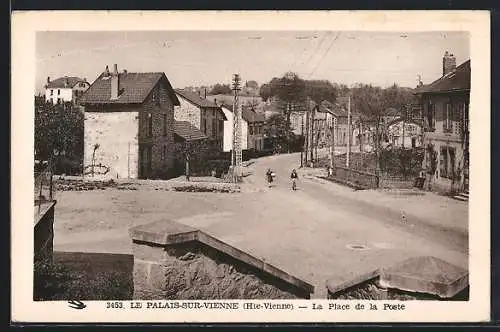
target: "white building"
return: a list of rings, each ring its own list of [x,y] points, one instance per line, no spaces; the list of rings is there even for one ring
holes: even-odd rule
[[[232,150],[233,146],[234,119],[233,107],[226,104],[222,104],[221,108],[224,114],[227,119],[224,123],[223,151],[228,152]],[[241,121],[242,135],[242,150],[248,149],[248,123],[243,117]]]
[[[416,123],[412,121],[404,120],[400,118],[390,122],[388,125],[387,134],[389,142],[395,147],[411,148],[420,147],[422,144],[422,131],[421,126]]]
[[[45,98],[46,102],[51,102],[54,104],[66,102],[72,102],[76,104],[85,91],[91,86],[85,79],[83,79],[76,77],[71,77],[65,76],[52,81],[51,81],[49,76],[47,79],[47,83],[45,86]]]

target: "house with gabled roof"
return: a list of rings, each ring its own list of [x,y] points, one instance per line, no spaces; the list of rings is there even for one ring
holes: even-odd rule
[[[164,178],[173,170],[175,156],[174,141],[174,107],[180,104],[178,99],[165,73],[161,72],[143,73],[119,72],[116,63],[112,73],[107,66],[82,97],[81,102],[85,113],[84,128],[84,170],[85,176],[111,178]]]
[[[224,125],[224,121],[227,119],[219,106],[215,103],[203,97],[198,93],[183,89],[175,89],[175,93],[179,101],[179,105],[175,106],[174,117],[176,121],[187,121],[200,130],[207,138],[211,147],[222,152],[223,147]]]
[[[71,102],[77,104],[80,98],[89,87],[90,85],[85,78],[81,78],[72,76],[65,76],[52,80],[47,76],[47,82],[45,86],[45,101],[54,104]]]
[[[469,175],[469,111],[471,74],[470,59],[456,67],[456,61],[454,55],[446,52],[442,61],[443,75],[428,85],[421,84],[414,92],[419,98],[424,117],[424,132],[423,143],[425,150],[423,166],[427,174],[427,183],[433,190],[445,192],[464,192],[464,197],[468,197]]]

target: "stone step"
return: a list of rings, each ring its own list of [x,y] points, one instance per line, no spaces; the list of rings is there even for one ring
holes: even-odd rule
[[[462,201],[468,201],[468,196],[466,197],[463,196],[459,194],[460,195],[457,195],[453,196],[454,199]]]

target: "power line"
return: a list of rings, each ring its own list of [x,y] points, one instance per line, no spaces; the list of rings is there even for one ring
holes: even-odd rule
[[[339,38],[340,34],[340,32],[338,32],[336,36],[332,41],[330,45],[327,50],[317,63],[313,70],[312,71],[308,76],[308,79],[312,76],[318,67],[320,63],[321,63],[335,43],[335,41]]]

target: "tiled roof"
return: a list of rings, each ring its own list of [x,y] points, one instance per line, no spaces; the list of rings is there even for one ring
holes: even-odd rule
[[[470,59],[456,68],[456,70],[436,80],[430,84],[419,87],[413,92],[417,94],[433,93],[448,92],[466,90],[470,90],[470,74],[471,76]]]
[[[73,88],[77,83],[84,82],[84,80],[78,77],[70,77],[66,76],[64,77],[58,78],[54,80],[47,83],[45,87],[51,89],[56,88]]]
[[[203,98],[198,94],[194,92],[192,92],[188,90],[179,89],[175,89],[175,92],[180,96],[189,101],[195,105],[199,107],[208,108],[220,108],[215,103],[207,99]]]
[[[265,116],[252,110],[247,108],[243,108],[242,111],[242,118],[246,121],[250,123],[255,122],[264,122],[265,120]]]
[[[179,136],[183,139],[187,141],[193,141],[197,140],[206,139],[207,137],[197,128],[189,122],[187,121],[174,121],[174,133]]]
[[[155,72],[151,73],[119,73],[119,88],[122,92],[117,100],[111,100],[111,77],[105,77],[104,73],[100,75],[83,96],[81,102],[84,104],[139,104],[143,103],[152,90],[162,79],[165,84],[165,87],[170,94],[174,102],[174,105],[179,105],[179,102],[172,88],[170,83],[164,73],[160,72]]]

